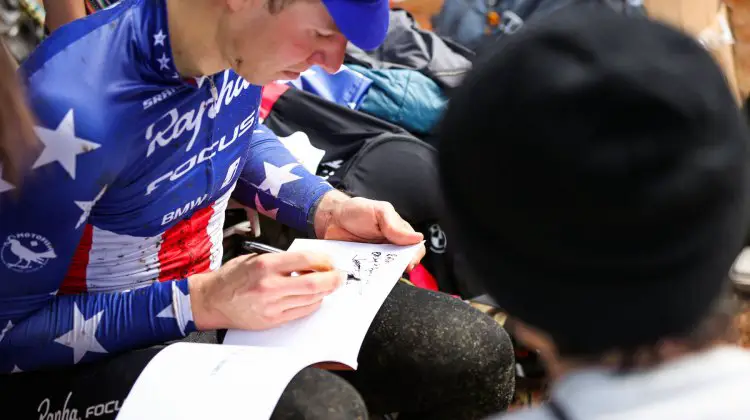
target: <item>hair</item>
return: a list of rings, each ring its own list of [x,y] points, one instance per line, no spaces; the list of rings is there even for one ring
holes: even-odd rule
[[[695,329],[684,335],[665,340],[680,344],[687,352],[700,352],[720,343],[726,343],[736,340],[736,326],[734,321],[737,310],[737,302],[727,296],[721,299],[720,303]],[[619,373],[626,374],[639,369],[648,368],[659,364],[665,361],[659,350],[660,343],[648,346],[644,346],[638,349],[620,352],[621,357],[617,366]]]
[[[17,64],[1,40],[0,41],[0,105],[0,157],[3,178],[8,182],[16,186],[21,183],[23,170],[28,166],[30,156],[39,144],[33,129],[33,117],[26,104],[24,95],[16,74]]]
[[[737,342],[738,330],[735,320],[738,313],[739,303],[733,292],[727,290],[718,298],[711,309],[696,326],[686,333],[664,338],[657,343],[646,344],[633,348],[624,348],[614,349],[605,354],[589,355],[576,354],[566,351],[565,345],[553,337],[558,350],[560,357],[573,359],[586,363],[598,364],[603,362],[613,365],[619,373],[626,374],[636,370],[653,367],[665,361],[660,350],[663,343],[674,343],[680,345],[686,352],[699,352],[721,343]],[[636,324],[632,328],[639,328]]]

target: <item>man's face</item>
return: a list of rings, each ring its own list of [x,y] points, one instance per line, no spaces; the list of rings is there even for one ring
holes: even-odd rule
[[[235,7],[222,19],[220,33],[223,54],[237,73],[249,82],[256,85],[263,85],[276,80],[295,79],[312,65],[318,65],[332,73],[338,70],[343,62],[347,40],[339,31],[324,5],[318,0],[299,0],[286,6],[279,13],[271,14],[261,0],[229,0]]]

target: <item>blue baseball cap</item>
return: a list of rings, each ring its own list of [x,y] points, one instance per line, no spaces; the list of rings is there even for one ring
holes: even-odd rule
[[[389,25],[389,0],[322,0],[341,33],[354,45],[364,50],[373,50],[380,46],[385,40]]]

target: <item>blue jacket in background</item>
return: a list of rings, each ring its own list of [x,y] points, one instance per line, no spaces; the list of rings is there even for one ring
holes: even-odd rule
[[[400,126],[414,133],[429,133],[440,118],[447,104],[447,99],[438,85],[431,79],[418,71],[409,69],[370,69],[366,67],[352,64],[347,66],[371,80],[371,86],[361,105],[360,110]]]

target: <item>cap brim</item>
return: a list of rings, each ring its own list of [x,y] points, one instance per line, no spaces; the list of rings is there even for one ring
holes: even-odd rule
[[[379,47],[385,40],[389,25],[389,0],[323,0],[324,4],[341,32],[354,45],[364,50],[373,50]]]

